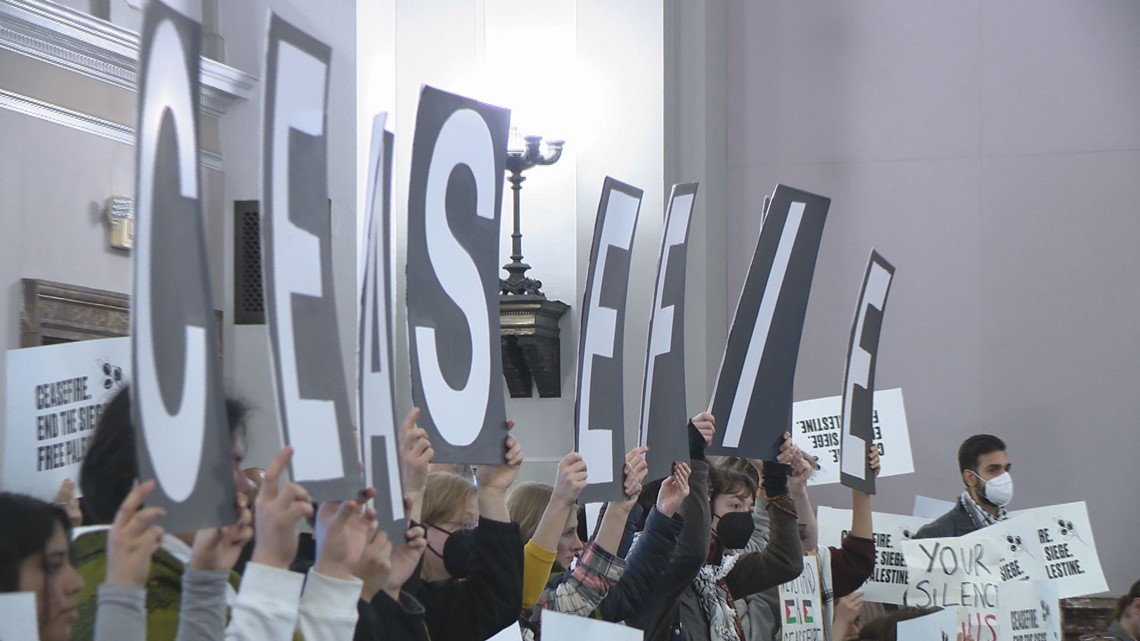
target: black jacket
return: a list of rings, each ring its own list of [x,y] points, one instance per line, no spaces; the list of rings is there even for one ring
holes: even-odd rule
[[[597,614],[605,621],[618,622],[633,616],[660,586],[660,581],[668,565],[685,520],[679,513],[670,518],[658,512],[655,507],[650,512],[643,532],[627,561],[626,569],[617,583],[613,586],[599,605]]]
[[[958,537],[981,529],[959,500],[955,504],[953,508],[933,521],[921,527],[912,538],[917,539],[951,537]]]
[[[508,626],[517,623],[522,596],[523,578],[523,546],[517,524],[499,522],[481,517],[474,534],[474,547],[466,578],[441,581],[424,581],[415,576],[404,585],[404,589],[423,605],[428,632],[432,641],[484,641]]]
[[[353,641],[429,641],[423,607],[416,599],[406,592],[400,593],[400,603],[395,602],[387,593],[380,591],[371,602],[358,601],[358,618]]]

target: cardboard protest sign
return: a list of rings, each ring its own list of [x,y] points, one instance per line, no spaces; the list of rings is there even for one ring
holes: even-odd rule
[[[781,610],[781,633],[784,641],[824,641],[824,610],[821,598],[820,573],[818,560],[814,554],[807,554],[803,560],[804,570],[799,577],[779,586],[779,603]]]
[[[840,482],[840,444],[842,396],[795,402],[792,412],[792,438],[800,449],[816,458],[819,469],[809,478],[808,485],[826,485]],[[913,460],[902,390],[896,389],[875,391],[874,407],[871,415],[872,441],[879,449],[881,466],[880,477],[914,473]]]
[[[352,426],[350,399],[341,356],[332,273],[332,242],[327,169],[327,96],[332,49],[275,15],[270,19],[265,81],[263,148],[263,240],[266,305],[278,406],[286,442],[296,448],[291,467],[291,478],[304,486],[316,501],[352,498],[362,487]]]
[[[661,247],[647,349],[640,424],[640,444],[649,446],[647,454],[648,472],[645,480],[648,482],[671,475],[673,461],[688,461],[689,455],[686,427],[688,415],[686,403],[684,349],[684,331],[687,242],[692,212],[697,190],[697,183],[673,185],[667,212]]]
[[[1008,519],[972,533],[962,538],[985,537],[997,537],[1004,544],[999,572],[1004,580],[1041,580],[1055,584],[1059,598],[1068,598],[1106,591],[1108,587],[1100,562],[1084,501],[1011,512]]]
[[[140,480],[157,479],[157,486],[147,503],[167,509],[161,525],[168,531],[184,532],[233,522],[235,509],[230,436],[227,423],[205,241],[199,166],[200,19],[157,0],[146,4],[141,41],[137,131],[137,201],[131,306],[132,373],[131,410]]]
[[[883,316],[895,268],[873,249],[865,273],[850,337],[844,381],[840,443],[841,482],[846,486],[870,494],[875,494],[875,477],[868,459],[868,449],[875,435],[873,427],[873,408],[877,354]]]
[[[919,528],[928,523],[929,519],[900,515],[872,512],[873,534],[876,550],[876,563],[872,574],[862,588],[865,600],[898,605],[902,604],[908,583],[907,567],[902,552],[902,543],[910,539]],[[851,527],[853,511],[846,509],[837,509],[820,506],[817,512],[819,546],[839,547]]]
[[[1055,582],[1039,581],[1011,581],[999,585],[1000,623],[1001,637],[1002,641],[1059,641],[1061,637],[1061,615]]]
[[[76,482],[78,491],[79,468],[104,405],[126,384],[130,371],[130,339],[125,337],[82,341],[7,351],[6,360],[6,416],[3,453],[3,464],[0,485],[6,491],[28,494],[47,501],[54,501],[61,484],[67,477]]]
[[[575,418],[575,450],[583,456],[588,470],[588,485],[580,496],[582,502],[605,501],[624,498],[623,484],[624,446],[623,431],[624,417],[623,354],[624,324],[633,240],[643,191],[607,176],[604,182],[596,222],[583,300],[579,347],[579,366],[576,387]]]
[[[791,428],[793,382],[807,303],[816,261],[830,199],[778,184],[771,200],[728,337],[710,408],[720,426],[708,454],[775,460],[785,432]]]
[[[408,209],[407,264],[407,305],[413,400],[422,410],[419,423],[429,434],[437,463],[497,464],[503,462],[506,420],[499,330],[499,300],[498,255],[509,111],[425,86],[421,93],[412,148]]]
[[[998,572],[998,565],[1001,555],[1001,543],[996,538],[937,538],[903,541],[902,546],[908,573],[908,584],[903,604],[916,607],[940,607],[957,610],[960,631],[969,634],[977,641],[998,641],[1000,627],[999,614],[998,585],[1002,580]]]
[[[362,281],[361,311],[359,315],[358,394],[361,440],[366,484],[376,488],[375,509],[380,527],[388,533],[391,540],[399,542],[406,528],[395,405],[395,389],[390,300],[391,162],[394,136],[384,130],[386,114],[379,114],[373,120],[367,189],[364,260],[365,269]]]
[[[36,592],[10,592],[0,594],[0,641],[10,641],[39,639],[38,613],[41,610],[37,607]]]
[[[958,615],[954,609],[945,609],[921,617],[897,622],[896,627],[897,639],[908,641],[955,641],[958,637]]]
[[[643,635],[642,631],[635,628],[586,617],[562,613],[544,608],[541,615],[542,638],[548,641],[639,641]]]

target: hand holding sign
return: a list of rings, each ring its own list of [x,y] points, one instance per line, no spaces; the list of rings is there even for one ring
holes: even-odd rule
[[[253,515],[245,496],[238,494],[239,512],[234,524],[229,526],[200,530],[195,534],[189,567],[203,570],[228,572],[233,569],[246,545],[253,537]]]
[[[670,477],[664,480],[660,487],[656,504],[656,510],[666,517],[672,517],[680,507],[684,500],[690,493],[689,478],[692,470],[688,463],[677,463]]]
[[[505,445],[506,451],[503,463],[495,465],[479,465],[476,476],[480,517],[507,523],[511,521],[506,505],[506,492],[516,478],[524,458],[521,445],[513,435],[508,434]],[[515,425],[513,420],[508,420],[506,424],[507,430],[511,430]]]
[[[108,535],[106,584],[145,588],[153,554],[161,547],[164,529],[153,523],[166,513],[162,507],[142,507],[143,502],[156,486],[156,481],[152,479],[140,484],[137,483],[121,504]]]
[[[266,470],[265,479],[256,501],[256,541],[252,561],[275,568],[287,569],[295,557],[298,544],[297,537],[297,524],[300,519],[312,517],[313,507],[308,492],[297,483],[290,482],[281,487],[280,478],[293,457],[293,448],[287,445],[275,458]]]

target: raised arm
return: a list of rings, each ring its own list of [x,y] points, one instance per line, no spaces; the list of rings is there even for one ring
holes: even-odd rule
[[[595,539],[596,544],[610,555],[617,556],[618,551],[630,512],[637,501],[642,489],[642,482],[647,472],[647,463],[645,457],[647,447],[639,446],[627,453],[623,469],[624,473],[623,490],[628,498],[623,501],[612,501],[608,503]]]
[[[164,514],[163,508],[153,507],[142,508],[143,499],[155,488],[156,481],[150,480],[142,484],[136,484],[120,506],[108,536],[107,567],[105,582],[98,587],[96,623],[94,634],[95,641],[144,641],[146,637],[145,587],[151,564],[152,555],[160,548],[164,530],[153,522]]]
[[[404,487],[406,513],[410,522],[420,522],[422,508],[424,487],[434,453],[425,430],[415,425],[420,413],[420,408],[413,408],[407,415],[399,430],[400,456],[402,478]]]

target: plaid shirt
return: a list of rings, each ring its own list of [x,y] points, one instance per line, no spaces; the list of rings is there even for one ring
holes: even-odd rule
[[[534,633],[534,638],[538,638],[541,613],[543,609],[581,616],[590,616],[605,597],[609,590],[620,578],[626,567],[626,560],[613,555],[591,542],[581,554],[573,571],[564,574],[544,590],[534,608],[524,614],[525,623]]]
[[[999,505],[997,515],[991,515],[980,506],[970,495],[968,491],[964,491],[960,497],[960,502],[965,509],[970,515],[977,526],[981,528],[1006,520],[1007,516],[1006,509]]]

